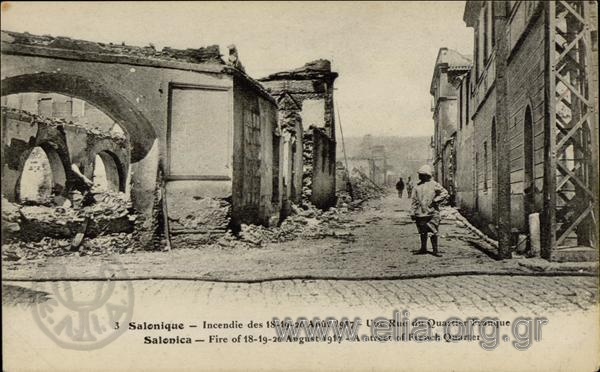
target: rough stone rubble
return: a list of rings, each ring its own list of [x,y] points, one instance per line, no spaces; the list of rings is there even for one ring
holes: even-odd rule
[[[145,47],[133,46],[124,44],[104,43],[73,39],[66,37],[54,37],[47,35],[40,36],[27,33],[21,33],[6,31],[2,31],[2,41],[14,44],[19,44],[59,49],[75,50],[81,52],[138,57],[161,60],[166,60],[181,61],[193,63],[204,63],[225,64],[221,56],[218,44],[205,47],[197,48],[189,48],[184,50],[165,47],[161,50],[157,50],[155,46],[151,44]]]
[[[300,206],[292,204],[292,214],[283,221],[279,227],[268,227],[253,225],[243,225],[238,238],[229,233],[217,241],[218,245],[228,247],[243,245],[250,246],[264,246],[269,243],[283,242],[298,239],[315,239],[332,238],[350,241],[354,241],[355,238],[348,223],[350,219],[348,213],[360,209],[362,204],[367,200],[379,198],[385,195],[385,190],[374,184],[363,174],[356,172],[350,177],[354,197],[347,191],[343,190],[337,192],[337,205],[325,211],[317,208],[305,199]]]
[[[134,232],[137,217],[131,214],[131,204],[124,194],[103,192],[94,194],[95,204],[78,210],[70,207],[39,205],[25,206],[13,203],[3,198],[2,219],[3,233],[6,243],[2,247],[2,258],[8,260],[34,259],[48,256],[77,255],[94,255],[132,252],[138,249]],[[242,225],[240,233],[235,234],[231,231],[223,231],[215,242],[198,242],[201,244],[216,244],[223,248],[243,247],[250,248],[262,247],[267,244],[302,239],[317,239],[330,238],[353,241],[355,236],[347,225],[349,221],[348,213],[361,208],[362,203],[370,199],[378,198],[384,195],[384,190],[371,182],[366,175],[354,171],[350,176],[353,198],[349,192],[344,190],[337,193],[337,205],[326,211],[321,210],[305,200],[300,206],[293,204],[291,214],[279,226],[267,227],[259,225]],[[86,237],[76,253],[71,250],[71,239],[78,231],[82,231],[87,220],[89,220],[86,232]],[[177,221],[184,227],[196,226],[192,220]],[[156,250],[164,246],[162,239]]]

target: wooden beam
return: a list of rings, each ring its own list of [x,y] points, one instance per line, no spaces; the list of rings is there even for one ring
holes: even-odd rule
[[[549,259],[553,248],[555,244],[556,222],[556,164],[555,141],[556,136],[555,123],[555,50],[554,46],[555,42],[555,2],[544,2],[545,27],[544,32],[544,146],[544,167],[543,208],[541,228],[542,242],[541,253],[542,257]]]
[[[585,70],[587,73],[588,91],[590,95],[591,107],[590,105],[588,112],[592,113],[589,122],[591,148],[590,161],[590,185],[594,194],[598,196],[600,191],[599,186],[599,137],[598,108],[597,104],[598,100],[598,88],[597,83],[598,75],[597,66],[594,66],[592,60],[594,52],[591,47],[590,14],[591,11],[589,2],[585,1],[582,3],[584,15],[587,23],[584,27],[586,35],[584,39],[586,42],[586,49],[585,60],[581,62],[585,65]],[[593,240],[592,244],[597,247],[600,232],[598,222],[596,219],[600,212],[600,200],[597,198],[593,205],[593,209],[591,215],[593,223],[592,229],[593,231]],[[598,58],[596,50],[596,59]],[[597,6],[596,2],[593,6]]]
[[[579,217],[574,221],[569,226],[561,235],[562,236],[558,237],[557,242],[556,241],[557,246],[561,245],[567,237],[583,220],[591,211],[592,213],[592,207],[591,205],[582,213],[581,213]]]

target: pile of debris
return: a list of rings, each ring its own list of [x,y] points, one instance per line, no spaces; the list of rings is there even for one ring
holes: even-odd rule
[[[350,176],[350,182],[352,189],[353,196],[355,200],[366,200],[379,198],[385,195],[386,191],[381,187],[376,184],[366,175],[358,169],[354,168]]]
[[[249,247],[264,246],[269,243],[285,242],[297,239],[321,239],[329,237],[350,241],[354,241],[354,236],[346,225],[350,220],[343,215],[348,212],[348,208],[331,208],[326,211],[322,211],[310,203],[306,203],[301,207],[292,204],[292,214],[282,222],[280,226],[274,227],[266,227],[259,225],[242,225],[240,233],[237,237],[229,232],[219,239],[217,244],[224,247],[234,247],[238,248],[241,246]]]
[[[90,206],[84,207],[80,213],[81,216],[85,217],[89,220],[86,235],[95,236],[101,235],[106,232],[113,233],[128,233],[132,232],[137,215],[133,214],[132,205],[130,201],[124,193],[103,192],[94,195],[95,203]]]
[[[106,233],[128,233],[133,231],[133,224],[137,216],[131,213],[131,204],[123,193],[102,192],[94,195],[95,203],[90,206],[79,209],[72,208],[68,202],[64,206],[30,205],[24,206],[8,202],[4,198],[2,211],[3,229],[6,220],[9,229],[11,238],[26,241],[39,241],[46,237],[61,239],[73,238],[78,232],[85,231],[86,236],[97,236]]]
[[[76,254],[83,255],[92,255],[130,252],[134,250],[134,245],[132,234],[137,216],[132,213],[131,203],[123,193],[102,192],[94,194],[95,204],[81,208],[73,208],[68,200],[61,205],[22,205],[9,202],[6,198],[2,197],[2,254],[3,258],[10,261]],[[76,247],[72,246],[75,237],[82,232],[85,237]]]
[[[65,256],[70,256],[103,255],[129,253],[136,251],[138,249],[132,238],[132,234],[121,233],[100,236],[93,238],[85,238],[77,251],[71,251],[71,239],[57,239],[46,237],[37,242],[27,241],[15,241],[8,243],[2,245],[2,260],[9,261],[34,260],[50,257]]]
[[[348,213],[360,208],[363,203],[371,199],[379,198],[385,195],[386,191],[374,183],[362,172],[355,170],[350,177],[351,194],[349,190],[341,190],[336,193],[337,201],[336,206],[326,211],[320,210],[307,200],[310,196],[311,178],[305,176],[312,173],[312,167],[307,164],[307,159],[312,159],[312,151],[310,139],[305,136],[305,163],[303,189],[303,201],[301,206],[292,205],[292,213],[278,227],[266,227],[258,225],[242,225],[238,236],[228,232],[217,241],[220,246],[227,247],[237,247],[244,246],[248,247],[263,246],[269,243],[285,242],[297,239],[319,239],[330,237],[350,241],[354,241],[354,236],[348,224],[351,220],[347,217]]]
[[[47,35],[40,36],[27,33],[20,33],[9,31],[2,31],[3,42],[10,44],[14,44],[40,46],[47,48],[73,50],[79,52],[86,52],[104,55],[130,56],[138,58],[147,58],[165,60],[171,60],[195,63],[211,63],[224,64],[220,52],[218,44],[195,49],[189,48],[184,50],[165,47],[161,50],[157,50],[155,46],[151,44],[145,47],[131,46],[124,43],[119,44],[94,42],[83,40],[73,39],[66,37],[54,37]]]
[[[19,222],[20,228],[19,238],[24,241],[41,241],[44,237],[61,238],[68,238],[75,235],[75,231],[81,230],[86,218],[79,216],[77,211],[71,208],[57,207],[53,207],[41,205],[34,206],[24,206],[19,209],[20,218]]]

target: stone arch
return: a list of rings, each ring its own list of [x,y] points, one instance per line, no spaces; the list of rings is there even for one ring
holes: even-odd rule
[[[157,136],[154,129],[148,119],[134,105],[121,95],[104,85],[89,79],[76,75],[60,73],[43,73],[25,74],[6,78],[1,81],[2,96],[6,95],[31,92],[46,93],[58,93],[84,100],[97,107],[128,132],[131,143],[131,157],[133,162],[143,159],[150,150]]]
[[[56,190],[56,194],[65,195],[67,191],[66,186],[69,166],[68,159],[68,155],[61,151],[60,147],[51,142],[44,142],[39,144],[35,144],[25,151],[21,156],[19,171],[19,176],[15,185],[14,195],[16,200],[21,201],[23,175],[26,170],[25,169],[26,164],[32,153],[37,148],[41,148],[43,151],[48,161],[51,174],[50,184],[52,194]]]
[[[104,174],[106,178],[106,187],[105,191],[117,192],[115,191],[125,192],[126,173],[123,166],[116,155],[109,151],[105,150],[95,154],[94,169],[94,174],[93,181],[96,183],[97,170],[101,165],[104,169]],[[98,164],[99,160],[102,164]]]
[[[110,139],[104,139],[90,144],[88,151],[88,158],[86,162],[89,166],[89,173],[86,173],[91,179],[94,175],[96,163],[96,156],[100,157],[106,169],[107,177],[109,177],[108,181],[115,187],[108,191],[116,191],[125,192],[127,182],[130,159],[128,148]]]

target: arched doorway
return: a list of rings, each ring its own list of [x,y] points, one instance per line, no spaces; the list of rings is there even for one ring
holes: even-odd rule
[[[122,127],[128,133],[131,143],[131,161],[136,162],[144,158],[152,147],[157,136],[149,120],[140,112],[138,108],[119,93],[102,84],[80,76],[61,73],[43,73],[27,74],[4,78],[1,82],[2,96],[21,93],[56,93],[79,99],[88,102],[99,109]]]
[[[124,182],[124,173],[121,166],[116,158],[116,156],[107,151],[102,151],[95,156],[94,164],[93,179],[95,189],[101,192],[121,192],[125,191]]]
[[[31,150],[23,163],[16,191],[17,199],[22,203],[29,203],[44,204],[50,202],[53,196],[64,194],[65,189],[66,177],[65,169],[57,152],[49,146],[36,146]]]
[[[533,213],[535,209],[534,199],[535,193],[534,143],[533,122],[532,114],[530,106],[527,106],[525,113],[523,128],[523,160],[524,164],[523,169],[524,173],[523,182],[523,206],[525,221],[528,221],[529,214]]]

